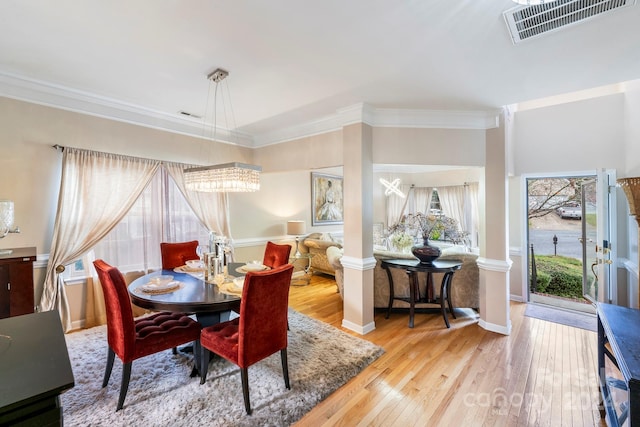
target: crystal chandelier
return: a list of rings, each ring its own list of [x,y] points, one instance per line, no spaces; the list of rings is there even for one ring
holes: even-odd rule
[[[184,180],[186,188],[193,191],[208,192],[252,192],[260,190],[259,174],[261,170],[260,166],[234,162],[225,164],[191,168],[184,171]]]
[[[187,189],[192,191],[207,192],[252,192],[260,190],[260,182],[259,177],[262,167],[243,163],[232,162],[223,164],[189,168],[184,170],[184,182]],[[213,140],[215,141],[218,84],[228,76],[228,71],[221,69],[217,69],[206,77],[215,83],[214,100]]]

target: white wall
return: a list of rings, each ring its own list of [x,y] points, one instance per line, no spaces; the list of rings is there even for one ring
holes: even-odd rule
[[[600,168],[611,168],[621,170],[625,167],[625,149],[624,94],[616,94],[603,97],[543,108],[516,112],[514,116],[513,170],[515,175],[593,170]]]
[[[625,170],[628,156],[628,127],[625,122],[625,117],[628,113],[628,103],[624,94],[620,93],[580,101],[523,111],[514,113],[512,169],[515,175],[510,178],[510,244],[513,262],[511,292],[515,300],[522,297],[522,271],[526,271],[526,235],[526,214],[523,203],[526,190],[523,186],[522,175],[548,174],[595,171],[602,168],[616,169],[619,173]],[[626,245],[626,226],[619,225],[619,235],[616,240],[621,244]]]

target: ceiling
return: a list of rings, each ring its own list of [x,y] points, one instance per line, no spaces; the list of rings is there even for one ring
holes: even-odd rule
[[[0,95],[188,133],[203,126],[202,120],[179,115],[179,110],[205,117],[209,86],[206,75],[220,66],[231,73],[225,81],[232,101],[234,122],[225,126],[239,129],[244,145],[260,146],[286,139],[285,129],[316,129],[336,123],[329,119],[353,108],[370,111],[420,110],[425,115],[454,115],[477,118],[511,104],[640,78],[640,6],[636,5],[514,45],[501,13],[515,5],[511,0],[322,0],[238,0],[234,1],[180,0],[2,0],[0,19]]]

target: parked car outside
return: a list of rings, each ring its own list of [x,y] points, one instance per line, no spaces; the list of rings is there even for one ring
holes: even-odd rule
[[[556,209],[556,213],[563,219],[582,219],[582,209],[580,204],[569,204],[564,206],[563,206]]]

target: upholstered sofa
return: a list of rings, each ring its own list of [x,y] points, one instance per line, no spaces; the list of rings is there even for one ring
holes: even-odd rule
[[[328,261],[326,251],[329,247],[343,248],[341,242],[328,233],[312,233],[300,242],[300,251],[313,254],[311,261],[311,265],[313,272],[319,272],[331,275],[335,275],[335,269]]]
[[[445,249],[439,259],[446,260],[458,259],[462,261],[462,268],[454,274],[451,285],[451,297],[454,308],[479,308],[479,270],[477,264],[477,255],[452,249]],[[376,265],[374,271],[374,308],[387,308],[389,300],[389,284],[387,272],[381,266],[381,259],[415,259],[412,254],[386,251],[373,251],[376,259]],[[339,292],[343,297],[344,279],[344,274],[342,265],[340,261],[343,251],[340,247],[327,248],[327,259],[334,269],[336,282]],[[402,269],[391,269],[394,285],[394,296],[409,298],[409,281],[408,276]],[[439,295],[442,274],[433,274],[435,292]],[[425,276],[420,276],[420,292],[424,297],[426,283]],[[392,307],[408,307],[408,303],[396,299]],[[416,307],[421,307],[421,304],[416,304]]]

